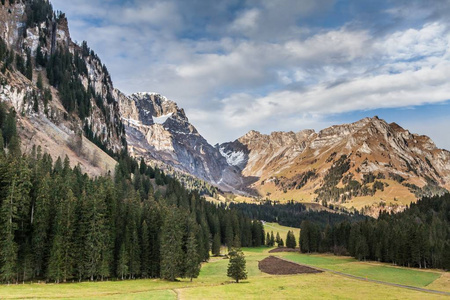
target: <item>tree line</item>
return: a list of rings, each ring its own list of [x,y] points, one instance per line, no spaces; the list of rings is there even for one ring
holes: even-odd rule
[[[0,107],[1,143],[0,160],[0,281],[6,283],[33,280],[57,282],[91,280],[147,278],[162,278],[170,280],[181,277],[194,278],[198,275],[201,263],[209,259],[210,251],[220,255],[220,245],[232,246],[233,240],[238,241],[244,246],[258,246],[264,244],[264,230],[260,221],[253,221],[238,211],[209,203],[195,191],[189,192],[178,181],[135,160],[123,153],[114,174],[92,178],[82,173],[79,166],[71,167],[69,158],[53,160],[50,155],[42,152],[39,147],[34,147],[29,155],[23,155],[20,150],[20,140],[17,135],[14,110],[7,111],[2,103]],[[155,184],[158,175],[160,185]],[[211,249],[218,244],[219,250]]]
[[[410,207],[401,213],[395,214],[382,213],[378,219],[369,219],[353,223],[345,221],[341,223],[322,227],[317,223],[309,221],[303,221],[301,225],[300,246],[301,251],[306,253],[315,252],[332,252],[336,254],[343,254],[350,255],[360,260],[371,260],[391,263],[402,266],[425,268],[439,268],[450,270],[450,193],[442,196],[429,197],[423,198],[416,203],[412,203]]]
[[[282,204],[280,203],[268,200],[259,204],[253,203],[229,203],[230,208],[240,210],[247,216],[252,219],[261,220],[269,222],[275,222],[285,226],[299,228],[302,221],[307,220],[325,226],[328,224],[333,224],[340,223],[346,220],[353,222],[365,219],[366,217],[356,212],[354,214],[344,213],[334,213],[326,211],[313,211],[309,209],[303,204],[297,202],[291,201]]]

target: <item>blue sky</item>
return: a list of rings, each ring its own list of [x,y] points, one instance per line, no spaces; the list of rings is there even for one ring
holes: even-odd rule
[[[185,109],[190,120],[211,144],[233,140],[253,129],[266,133],[311,128],[319,130],[331,125],[356,121],[364,117],[377,115],[389,122],[395,122],[415,133],[430,135],[439,147],[450,149],[450,39],[450,0],[347,0],[191,0],[79,0],[75,1],[53,0],[54,8],[65,12],[68,17],[72,38],[77,41],[87,40],[109,69],[116,87],[128,94],[145,91],[158,92],[175,101]]]

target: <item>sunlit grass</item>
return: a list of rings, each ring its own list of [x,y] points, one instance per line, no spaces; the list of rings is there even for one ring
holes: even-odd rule
[[[148,280],[141,280],[55,284],[33,284],[0,286],[0,299],[22,299],[26,298],[57,299],[162,299],[236,299],[418,299],[437,299],[445,297],[353,279],[329,273],[276,276],[263,273],[258,269],[258,262],[271,254],[267,252],[272,248],[264,247],[242,249],[246,255],[248,279],[236,284],[226,274],[228,263],[228,259],[221,257],[211,258],[209,263],[203,264],[199,277],[191,282],[187,278],[175,283],[156,279]],[[414,269],[392,267],[386,264],[359,262],[353,258],[328,255],[309,255],[297,253],[275,253],[271,255],[280,256],[298,263],[330,269],[367,278],[439,290],[448,291],[449,278],[448,273],[433,271],[425,271]],[[291,228],[268,223],[270,227],[287,233]]]
[[[328,255],[309,255],[297,253],[282,255],[287,259],[296,262],[313,266],[321,267],[348,274],[376,280],[418,287],[425,287],[430,284],[441,276],[441,273],[431,272],[427,272],[415,269],[394,267],[386,264],[378,264],[367,262],[360,262],[351,258],[336,257]]]

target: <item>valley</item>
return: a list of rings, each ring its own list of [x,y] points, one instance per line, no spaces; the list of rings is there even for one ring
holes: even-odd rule
[[[258,269],[258,262],[269,256],[269,248],[264,247],[256,251],[252,249],[243,249],[247,259],[249,279],[240,284],[232,284],[226,276],[226,268],[228,260],[220,258],[213,258],[203,265],[199,278],[191,282],[183,280],[176,282],[169,282],[158,280],[135,280],[129,281],[72,283],[56,285],[52,284],[32,284],[4,286],[0,286],[0,298],[5,299],[19,299],[31,297],[61,299],[182,299],[234,299],[244,297],[260,299],[265,298],[290,299],[300,297],[304,299],[328,299],[332,297],[339,299],[351,299],[372,298],[395,299],[401,298],[416,299],[446,299],[448,296],[418,291],[376,283],[344,276],[327,271],[317,274],[281,275],[271,275],[263,273]],[[362,262],[352,259],[327,255],[309,255],[294,253],[275,253],[276,256],[306,265],[342,272],[346,274],[360,276],[364,278],[428,289],[450,293],[448,273],[437,270],[423,270],[394,267],[387,264],[368,262]]]
[[[215,3],[214,10],[204,1],[187,2],[186,7],[176,1],[98,1],[102,11],[85,1],[75,8],[71,2],[55,0],[55,4],[72,8],[75,37],[85,33],[99,47],[112,72],[86,41],[78,42],[71,36],[68,17],[48,0],[1,0],[0,13],[0,299],[448,299],[450,291],[450,151],[436,146],[445,144],[448,119],[438,120],[439,111],[432,104],[448,107],[449,85],[439,88],[440,83],[448,81],[450,27],[431,23],[431,12],[422,28],[409,28],[405,38],[399,38],[401,26],[390,29],[389,40],[378,40],[385,32],[374,27],[356,29],[362,21],[354,20],[332,30],[311,23],[309,27],[299,26],[319,9],[313,5],[291,3],[282,11],[282,2]],[[383,14],[397,15],[390,23],[400,22],[402,8],[382,7]],[[431,136],[412,132],[423,125]],[[262,19],[269,25],[260,32],[255,31]],[[417,127],[405,115],[417,117]],[[197,10],[188,20],[190,5]],[[359,65],[375,58],[366,69]],[[296,12],[297,16],[288,18],[291,7]],[[274,25],[287,22],[281,31]],[[222,141],[210,143],[211,135]],[[229,10],[226,16],[216,10]],[[273,25],[276,36],[270,37]],[[407,44],[396,50],[396,44]]]

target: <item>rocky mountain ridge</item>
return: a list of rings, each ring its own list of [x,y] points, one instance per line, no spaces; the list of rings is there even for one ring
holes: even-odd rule
[[[148,163],[158,164],[162,163],[229,190],[233,190],[235,186],[241,186],[241,181],[238,170],[233,166],[229,165],[224,157],[201,136],[193,125],[189,121],[183,109],[179,108],[176,103],[157,93],[138,93],[121,99],[120,106],[122,116],[126,131],[130,154],[136,157],[143,157]]]
[[[265,135],[252,131],[233,142],[218,146],[226,157],[241,157],[238,166],[244,176],[257,176],[258,180],[250,186],[262,197],[277,200],[319,201],[361,209],[365,206],[403,207],[423,195],[442,193],[450,187],[450,151],[438,149],[429,137],[413,134],[394,123],[389,124],[377,117],[366,118],[351,124],[336,125],[316,133],[312,130],[304,130],[297,133],[291,132],[275,132],[269,135]]]

